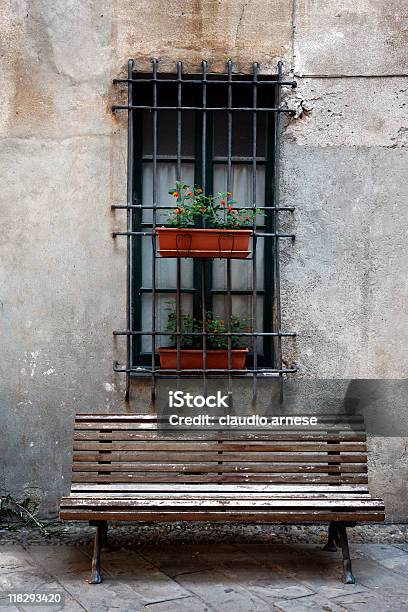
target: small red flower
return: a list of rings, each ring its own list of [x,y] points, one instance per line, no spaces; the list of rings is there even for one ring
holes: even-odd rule
[[[221,199],[220,202],[221,205],[225,206],[227,203],[225,199]]]
[[[176,191],[172,193],[173,197],[177,198],[179,197],[179,193]]]
[[[205,213],[206,212],[206,208],[204,207],[202,207],[201,210],[202,213]]]
[[[175,211],[176,214],[180,214],[181,213],[181,209],[180,208],[176,208]]]
[[[187,196],[192,196],[193,195],[191,191],[190,190],[187,194]]]
[[[233,210],[233,207],[230,205],[228,205],[227,208],[230,212],[231,211]]]

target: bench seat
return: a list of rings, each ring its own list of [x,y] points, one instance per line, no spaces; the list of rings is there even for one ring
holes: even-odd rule
[[[370,521],[384,521],[384,506],[382,500],[372,498],[368,495],[299,493],[278,494],[266,491],[262,493],[256,486],[250,487],[244,492],[230,489],[224,493],[201,494],[191,490],[169,492],[164,484],[161,491],[140,493],[129,496],[122,494],[115,496],[108,492],[92,493],[85,497],[82,493],[61,499],[61,518],[70,520],[178,521],[182,520],[209,521],[291,522]]]
[[[290,523],[294,524],[329,523],[329,538],[325,550],[336,550],[336,543],[342,547],[345,582],[353,582],[347,539],[346,528],[359,522],[384,521],[384,505],[381,499],[372,497],[368,491],[366,438],[361,420],[354,418],[328,419],[313,431],[261,431],[164,430],[156,417],[141,415],[77,415],[75,424],[72,486],[70,496],[61,498],[60,519],[88,521],[97,527],[91,583],[100,583],[100,549],[106,539],[107,521],[149,522],[154,521],[201,521]]]

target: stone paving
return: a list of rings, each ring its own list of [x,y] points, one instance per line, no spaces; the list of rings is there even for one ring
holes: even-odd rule
[[[89,574],[91,552],[89,527],[82,527],[68,528],[63,536],[46,541],[35,532],[17,535],[0,532],[0,610],[55,610],[100,612],[117,610],[125,612],[138,610],[172,612],[230,611],[239,612],[274,610],[286,612],[315,611],[408,611],[408,559],[407,526],[389,526],[360,528],[350,539],[356,585],[346,585],[341,582],[341,554],[321,551],[325,530],[303,528],[284,530],[270,526],[257,533],[244,533],[239,541],[227,541],[234,539],[234,526],[228,526],[217,542],[211,541],[213,534],[209,526],[207,541],[194,542],[194,532],[201,540],[203,530],[198,526],[186,529],[179,525],[164,528],[165,536],[156,539],[136,536],[137,530],[122,528],[112,531],[111,542],[112,550],[102,554],[104,582],[100,585],[88,585],[86,581]],[[64,594],[64,605],[31,607],[23,604],[10,607],[5,597],[6,591],[49,592],[55,590]]]

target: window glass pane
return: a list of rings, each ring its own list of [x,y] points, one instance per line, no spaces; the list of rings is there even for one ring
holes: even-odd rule
[[[252,291],[253,286],[252,281],[252,262],[243,260],[231,260],[231,289],[237,291],[237,290]],[[215,290],[222,290],[227,288],[227,265],[226,260],[216,259],[212,268],[212,288]],[[257,288],[262,291],[264,287],[264,276],[263,272],[264,260],[264,238],[258,238],[257,243]],[[250,246],[252,252],[252,240]]]
[[[159,206],[174,205],[174,200],[168,193],[169,189],[176,183],[176,166],[171,163],[159,163],[157,169],[157,197]],[[175,288],[177,279],[176,260],[171,258],[162,258],[158,257],[156,261],[156,287],[164,289]],[[150,237],[142,237],[142,287],[151,288],[152,260],[152,243]],[[152,205],[153,168],[151,163],[143,163],[143,205]],[[193,260],[184,258],[181,262],[181,276],[183,288],[193,288]],[[192,184],[194,180],[194,164],[182,164],[182,170],[183,180]],[[165,224],[167,219],[167,211],[157,211],[157,225]],[[142,221],[152,223],[152,210],[144,210]]]
[[[250,207],[252,200],[252,167],[248,165],[238,165],[236,164],[232,166],[232,175],[233,197],[237,202],[236,207]],[[231,279],[232,289],[252,289],[252,265],[250,261],[241,260],[233,260],[231,263]],[[226,262],[217,260],[213,268],[213,289],[221,289],[226,287]],[[214,168],[214,192],[225,191],[227,178],[227,166],[217,164]],[[259,289],[263,289],[264,276],[263,272],[264,260],[263,254],[264,250],[263,238],[259,238],[257,242],[257,285]],[[260,165],[257,169],[257,204],[263,205],[264,201],[265,185],[265,167]],[[264,218],[260,215],[257,220],[258,224],[262,224]]]
[[[177,155],[177,112],[170,110],[162,110],[157,113],[157,155],[169,155],[173,156]],[[181,155],[194,156],[195,124],[195,113],[190,111],[184,111],[182,114],[182,122]],[[145,112],[143,116],[143,155],[153,156],[153,113],[149,113]]]
[[[233,113],[232,126],[232,156],[252,157],[253,140],[252,113],[242,112]],[[214,127],[213,131],[214,145],[214,156],[227,156],[228,130],[228,117],[226,113],[219,111],[214,113]],[[266,157],[266,113],[258,113],[257,118],[257,157]]]
[[[248,207],[252,206],[252,166],[249,164],[232,164],[232,189],[234,200],[237,201],[236,207]],[[227,164],[214,164],[214,193],[219,191],[224,192],[227,188]],[[260,206],[264,206],[265,192],[265,166],[258,164],[256,176],[256,204]]]
[[[156,262],[156,288],[169,289],[176,287],[176,259],[170,258],[165,258],[157,257]],[[151,236],[142,237],[142,286],[146,288],[151,288],[152,284],[151,280],[152,276],[152,249]],[[193,259],[181,259],[181,284],[182,288],[193,288]]]
[[[175,163],[169,163],[161,162],[157,164],[157,180],[156,184],[157,190],[157,203],[158,207],[169,206],[174,206],[174,198],[168,192],[175,185],[177,174],[177,167]],[[144,162],[142,169],[143,174],[142,179],[143,190],[142,191],[142,202],[144,206],[151,206],[153,203],[153,166],[151,162]],[[194,163],[182,164],[181,170],[182,174],[182,180],[187,183],[193,185],[194,183]],[[157,210],[156,225],[162,225],[166,224],[168,214],[168,210],[161,211]],[[148,223],[152,223],[152,210],[143,210],[143,222]]]

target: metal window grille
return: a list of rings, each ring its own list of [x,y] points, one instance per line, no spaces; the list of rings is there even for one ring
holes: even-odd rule
[[[293,207],[279,206],[279,179],[280,115],[292,112],[281,104],[281,90],[282,86],[295,87],[296,82],[283,79],[282,62],[278,63],[276,75],[260,75],[258,65],[254,63],[252,75],[234,75],[232,61],[227,61],[227,74],[209,73],[207,61],[202,61],[202,74],[184,75],[182,62],[178,62],[176,74],[158,73],[158,60],[152,60],[152,70],[150,74],[136,72],[133,59],[128,61],[128,78],[115,79],[114,83],[127,85],[127,104],[114,104],[112,111],[126,110],[128,114],[127,204],[112,206],[127,211],[127,230],[114,232],[113,236],[125,236],[127,240],[127,295],[126,330],[114,331],[115,336],[126,336],[127,359],[125,367],[114,362],[114,371],[127,374],[126,395],[128,400],[130,377],[151,376],[152,397],[154,402],[157,378],[164,376],[201,376],[204,382],[211,376],[228,376],[229,389],[234,376],[252,377],[255,395],[257,377],[268,375],[282,376],[297,370],[283,365],[282,338],[295,336],[294,332],[281,330],[279,239],[294,238],[293,234],[280,232],[278,215],[282,211],[293,211]],[[238,164],[246,164],[250,171],[250,201],[242,204],[244,208],[261,209],[264,215],[262,225],[255,216],[252,231],[252,253],[243,265],[251,267],[251,288],[235,290],[232,285],[231,259],[225,260],[225,287],[215,289],[211,286],[212,262],[204,259],[192,262],[193,287],[182,285],[181,258],[171,259],[175,267],[175,287],[160,287],[158,280],[158,259],[155,228],[161,223],[161,213],[172,207],[161,201],[158,186],[159,167],[164,163],[174,163],[176,180],[185,180],[182,175],[186,164],[194,164],[194,182],[202,187],[205,193],[213,193],[215,164],[223,164],[225,171],[225,191],[233,191],[233,169]],[[192,295],[194,316],[202,318],[202,331],[195,333],[203,338],[203,369],[187,370],[180,368],[180,351],[182,300],[188,294]],[[227,332],[219,334],[226,337],[228,349],[228,369],[211,370],[207,366],[207,343],[206,316],[215,295],[224,295]],[[249,337],[252,348],[251,359],[246,370],[232,370],[232,337],[238,334],[231,331],[229,322],[235,295],[247,295],[250,300],[251,330],[238,335]],[[160,369],[157,358],[157,339],[172,335],[177,339],[177,368],[173,371]],[[175,294],[176,316],[176,332],[167,332],[158,325],[158,296]],[[151,253],[150,286],[145,286],[142,277],[142,240],[149,240]],[[160,150],[159,120],[164,117],[161,125],[174,125],[173,149]],[[214,131],[225,122],[225,138],[222,151],[215,152],[213,140]],[[151,323],[149,330],[142,322],[142,300],[144,294],[149,294]],[[265,189],[263,206],[258,203],[258,173],[261,166],[265,167]],[[148,199],[143,196],[143,164],[149,164],[151,192]],[[257,259],[261,243],[263,250],[263,288],[259,288],[259,265]],[[262,331],[258,330],[258,296],[263,298]],[[243,132],[246,139],[244,151],[237,150],[235,143]],[[193,129],[195,135],[193,150],[185,138]],[[142,341],[150,337],[150,353],[142,350]],[[259,356],[259,340],[263,343]],[[266,150],[260,151],[260,141]]]

